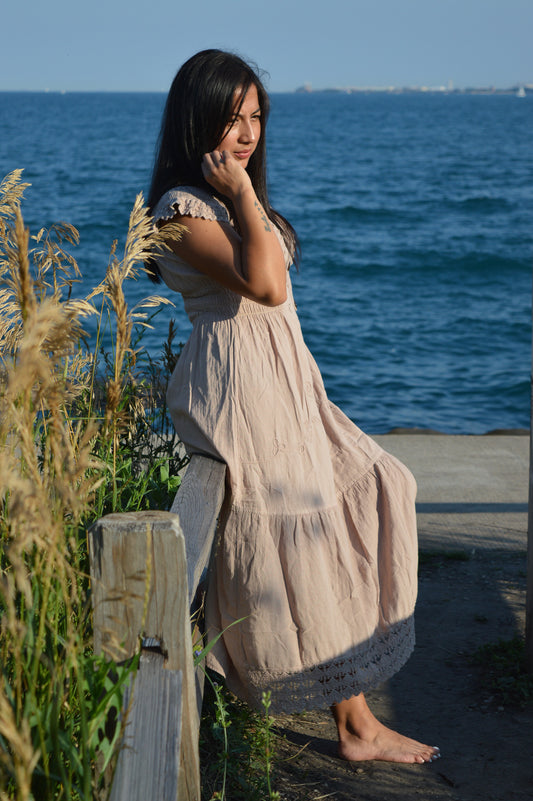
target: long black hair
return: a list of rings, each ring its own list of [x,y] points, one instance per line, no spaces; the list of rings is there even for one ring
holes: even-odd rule
[[[269,98],[257,71],[237,55],[210,48],[193,55],[179,70],[171,86],[165,105],[148,199],[148,208],[151,213],[162,195],[171,188],[182,185],[202,187],[212,194],[217,193],[204,179],[201,169],[203,155],[216,149],[221,140],[234,113],[236,92],[242,103],[251,84],[256,86],[261,113],[261,136],[246,168],[258,198],[271,221],[279,227],[289,250],[296,260],[299,250],[297,235],[289,222],[271,207],[268,198],[266,174],[266,141],[265,132],[270,106]],[[159,272],[156,262],[152,260],[146,266],[153,281],[159,282]],[[229,199],[221,197],[225,204],[231,208]]]

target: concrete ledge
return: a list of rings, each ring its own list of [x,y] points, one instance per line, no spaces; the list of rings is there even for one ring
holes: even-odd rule
[[[527,546],[527,520],[529,473],[529,435],[520,434],[489,436],[465,436],[430,434],[392,434],[372,437],[386,450],[402,461],[413,472],[418,484],[417,506],[420,548],[433,550],[458,549],[525,550]]]

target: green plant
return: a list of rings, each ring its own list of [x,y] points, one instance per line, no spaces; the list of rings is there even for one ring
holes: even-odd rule
[[[524,636],[518,635],[513,638],[485,645],[476,650],[471,658],[472,663],[481,667],[480,678],[482,687],[493,694],[499,703],[513,705],[524,706],[533,702],[533,677],[526,671],[525,648]]]
[[[455,550],[421,550],[419,553],[419,567],[442,567],[445,563],[454,562],[463,562],[471,560],[471,553],[462,549],[457,549]]]
[[[263,749],[264,751],[265,769],[269,801],[279,801],[279,793],[273,790],[271,784],[271,773],[273,765],[273,734],[272,727],[275,721],[270,714],[271,696],[271,692],[263,692],[262,701],[265,714],[263,731],[264,745]]]
[[[271,774],[275,749],[274,745],[273,720],[269,713],[270,699],[266,693],[263,702],[264,714],[260,714],[238,700],[208,670],[200,735],[200,755],[202,767],[202,798],[206,801],[221,801],[226,798],[235,801],[262,801],[266,798],[275,801],[280,797],[271,787]]]
[[[152,502],[164,506],[175,490],[176,442],[162,433],[166,424],[150,405],[158,402],[157,393],[143,381],[133,337],[136,328],[148,324],[141,307],[128,310],[121,284],[136,275],[136,264],[144,260],[151,247],[159,247],[139,198],[133,209],[123,258],[119,261],[114,252],[105,280],[85,298],[72,300],[71,289],[79,274],[74,258],[62,246],[77,243],[77,231],[66,223],[30,236],[19,209],[25,186],[18,170],[0,183],[0,728],[0,798],[27,799],[92,799],[99,789],[102,770],[113,761],[121,726],[109,727],[106,722],[120,709],[124,684],[136,664],[120,667],[93,653],[85,526],[107,511],[144,508]],[[99,326],[95,351],[84,345],[83,318],[93,313],[111,327],[112,355],[101,356],[102,322]],[[149,297],[143,308],[154,308],[160,300]],[[97,311],[93,301],[99,296],[101,303]]]

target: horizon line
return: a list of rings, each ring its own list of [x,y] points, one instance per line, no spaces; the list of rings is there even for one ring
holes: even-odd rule
[[[472,91],[491,92],[511,92],[523,88],[533,91],[533,81],[523,81],[508,85],[484,84],[466,84],[458,87],[452,83],[432,85],[422,84],[396,85],[392,84],[378,85],[357,85],[313,87],[309,82],[291,89],[271,89],[268,94],[307,94],[332,92],[343,93],[373,92],[380,93],[407,92],[434,93],[456,93]],[[166,94],[169,89],[107,89],[97,88],[87,89],[75,88],[71,89],[35,88],[0,88],[0,93],[28,93],[53,94]]]

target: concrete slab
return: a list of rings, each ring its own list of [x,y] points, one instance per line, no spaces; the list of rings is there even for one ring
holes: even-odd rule
[[[412,433],[379,435],[373,437],[386,450],[401,460],[413,472],[418,484],[417,506],[420,548],[432,550],[467,549],[525,550],[527,546],[527,520],[529,473],[529,435],[511,435],[462,436]]]

